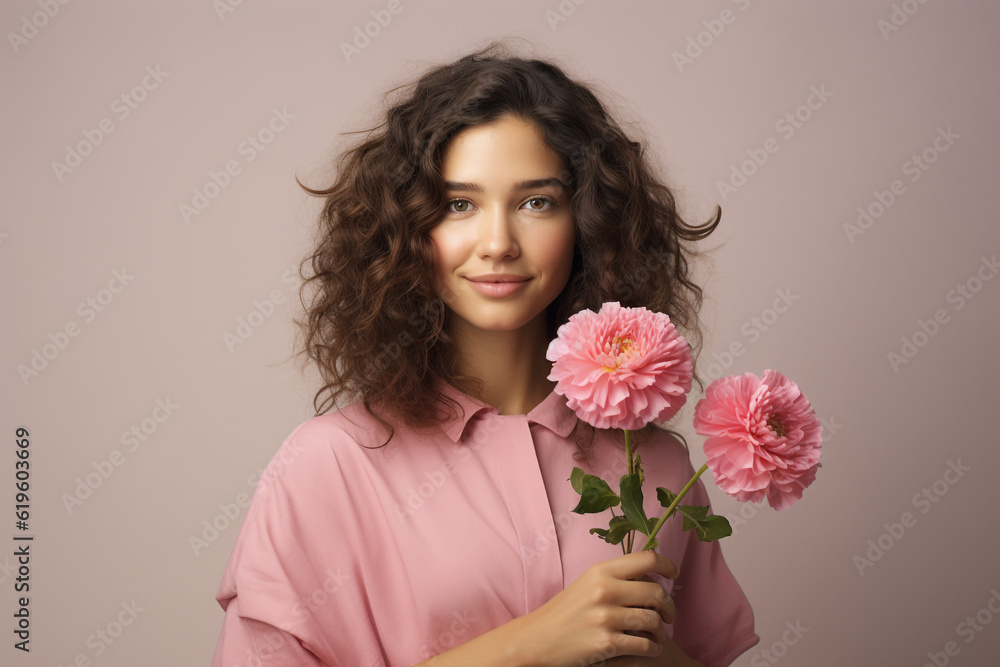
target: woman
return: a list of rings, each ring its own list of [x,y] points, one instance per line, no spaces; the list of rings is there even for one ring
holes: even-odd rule
[[[653,176],[638,143],[629,140],[590,91],[547,62],[492,56],[495,45],[427,72],[368,138],[344,155],[333,187],[308,192],[327,198],[308,283],[316,286],[303,326],[304,348],[323,375],[325,402],[289,435],[261,477],[216,597],[227,613],[212,665],[447,666],[458,665],[657,665],[723,667],[757,642],[750,605],[723,560],[718,542],[702,543],[673,520],[662,526],[658,551],[623,554],[588,531],[608,518],[574,514],[578,497],[568,481],[573,465],[610,479],[625,473],[622,432],[596,431],[576,417],[548,377],[547,345],[570,314],[611,300],[664,312],[696,338],[701,291],[688,278],[686,241],[701,238],[716,227],[721,211],[706,228],[687,228],[676,213],[672,193]],[[686,449],[669,433],[651,425],[634,434],[648,481],[677,490],[694,474]],[[710,504],[701,480],[689,491],[691,504]],[[343,394],[361,399],[328,413]]]

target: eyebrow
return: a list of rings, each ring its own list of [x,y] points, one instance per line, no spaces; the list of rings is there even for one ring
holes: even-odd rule
[[[548,178],[532,179],[518,182],[514,184],[512,191],[520,191],[552,186],[567,190],[566,186],[560,179],[553,177]],[[484,192],[483,186],[477,183],[467,182],[445,181],[444,185],[447,190],[463,191]]]

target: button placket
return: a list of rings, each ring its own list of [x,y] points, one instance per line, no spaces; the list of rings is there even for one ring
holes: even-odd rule
[[[563,574],[560,548],[545,486],[526,415],[493,416],[502,426],[497,430],[496,446],[489,448],[504,489],[509,511],[517,534],[519,550],[524,568],[525,594],[525,614],[535,610],[562,590]]]

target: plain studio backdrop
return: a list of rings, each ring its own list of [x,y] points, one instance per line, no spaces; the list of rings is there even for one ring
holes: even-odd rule
[[[298,301],[297,263],[307,250],[320,201],[299,190],[294,177],[315,188],[329,182],[334,155],[382,113],[381,94],[426,70],[507,35],[520,52],[552,58],[598,89],[627,127],[644,137],[691,223],[704,221],[720,203],[723,222],[702,247],[715,251],[696,273],[705,289],[705,347],[699,359],[705,378],[777,368],[801,385],[825,425],[823,468],[800,502],[784,512],[735,502],[704,477],[717,513],[729,515],[736,533],[722,542],[726,559],[752,603],[760,640],[736,665],[948,665],[982,667],[1000,662],[1000,576],[997,351],[1000,235],[996,218],[1000,7],[986,0],[810,3],[789,0],[685,2],[573,1],[481,3],[401,0],[344,3],[211,0],[169,2],[19,0],[3,3],[3,216],[0,226],[4,358],[0,502],[0,602],[4,665],[208,665],[224,618],[214,596],[260,470],[294,426],[311,417],[316,376],[290,360]],[[28,429],[29,508],[16,508],[17,427]],[[688,436],[696,469],[704,461],[703,441],[690,427],[697,386],[676,425]],[[28,596],[29,654],[15,648],[22,596]],[[15,549],[27,543],[31,557],[21,575]]]

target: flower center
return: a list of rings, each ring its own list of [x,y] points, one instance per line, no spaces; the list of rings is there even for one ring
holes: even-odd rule
[[[633,341],[629,338],[625,337],[617,336],[612,339],[612,354],[617,357],[621,354],[628,354],[628,353],[633,345]]]
[[[615,336],[610,343],[606,344],[606,353],[615,360],[616,364],[614,367],[602,366],[602,370],[608,372],[612,372],[618,368],[624,360],[622,357],[629,358],[634,352],[635,344],[633,340],[625,336]]]
[[[778,437],[784,437],[784,432],[783,428],[778,418],[773,416],[767,421],[767,425],[775,432]]]

